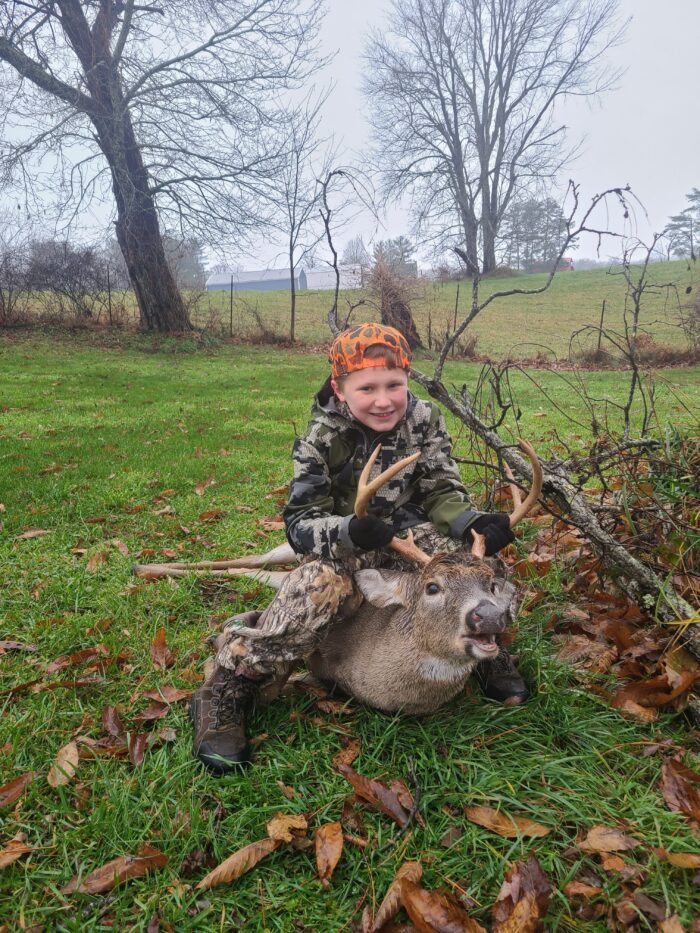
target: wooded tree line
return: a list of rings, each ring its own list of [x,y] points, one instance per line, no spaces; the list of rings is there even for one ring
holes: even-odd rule
[[[302,95],[324,63],[317,44],[323,9],[320,0],[176,0],[160,7],[127,0],[0,1],[0,116],[6,129],[0,162],[4,182],[44,205],[49,200],[62,218],[78,216],[94,197],[113,199],[116,236],[146,329],[182,330],[189,327],[187,312],[167,259],[162,230],[178,230],[178,239],[240,246],[265,227],[287,236],[291,269],[315,240],[302,229],[317,219],[319,177],[329,169],[329,150],[319,146],[319,107]],[[416,236],[435,249],[456,251],[468,273],[489,272],[497,266],[505,232],[527,213],[535,188],[552,179],[570,154],[564,126],[555,118],[555,102],[569,94],[597,95],[615,79],[604,54],[621,38],[616,0],[394,0],[388,25],[369,37],[365,85],[374,135],[373,166],[380,177],[383,200],[407,196],[413,206]],[[507,255],[545,256],[556,224],[534,238],[511,233]]]

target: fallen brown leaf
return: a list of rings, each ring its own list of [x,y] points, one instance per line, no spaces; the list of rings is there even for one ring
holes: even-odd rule
[[[91,556],[87,562],[86,567],[86,572],[95,572],[99,565],[106,563],[108,559],[108,555],[107,552],[101,551]]]
[[[16,536],[16,540],[22,540],[31,539],[49,534],[50,532],[49,530],[36,528],[31,528]]]
[[[209,873],[196,886],[196,890],[206,890],[235,880],[254,867],[257,863],[277,849],[282,843],[279,839],[266,838],[250,844],[232,855]]]
[[[125,730],[117,708],[110,706],[105,706],[102,711],[102,728],[105,733],[116,738],[123,736]]]
[[[280,842],[291,842],[294,837],[306,834],[308,826],[306,818],[300,814],[288,814],[278,813],[274,818],[267,823],[267,830],[270,838]]]
[[[148,740],[148,736],[144,733],[130,733],[128,739],[128,749],[129,759],[134,768],[138,767],[142,764]]]
[[[587,897],[585,898],[596,896],[602,892],[602,887],[578,881],[572,881],[564,888],[564,892],[567,897],[580,896]]]
[[[202,512],[199,516],[199,520],[203,522],[210,522],[215,521],[225,516],[226,512],[222,509],[218,508],[217,509],[213,509]]]
[[[520,835],[531,837],[540,837],[549,834],[551,829],[530,819],[506,814],[502,811],[497,811],[489,807],[481,806],[465,807],[464,812],[469,820],[506,838],[514,838]]]
[[[27,772],[11,780],[0,788],[0,807],[5,807],[16,801],[25,791],[28,786],[34,778],[34,772]]]
[[[696,820],[700,820],[700,791],[693,786],[687,775],[688,770],[679,762],[673,759],[669,759],[663,763],[660,789],[669,809],[682,813]]]
[[[72,740],[59,749],[54,763],[50,769],[47,778],[49,785],[53,787],[63,786],[69,783],[73,778],[77,769],[79,761],[79,750],[76,742]]]
[[[136,714],[133,718],[138,721],[154,721],[165,717],[170,710],[170,706],[167,704],[154,702],[145,709]]]
[[[137,855],[124,855],[114,859],[92,872],[82,883],[77,876],[61,889],[61,893],[68,894],[75,892],[87,894],[96,894],[110,891],[115,887],[130,879],[141,877],[152,870],[164,867],[169,859],[159,850],[145,843],[139,850]]]
[[[122,556],[129,557],[129,551],[128,547],[122,540],[117,538],[114,538],[107,541],[107,544],[110,545],[120,552]]]
[[[282,793],[288,800],[292,800],[296,798],[297,794],[294,788],[286,784],[280,780],[276,780],[275,782],[280,789]],[[269,735],[265,734],[265,739],[267,739]]]
[[[161,702],[172,704],[188,698],[192,696],[193,690],[178,688],[171,686],[164,686],[154,690],[148,691],[143,694],[146,698],[152,699]]]
[[[408,823],[409,814],[400,803],[396,793],[391,791],[386,785],[379,781],[367,778],[357,773],[349,765],[341,764],[337,769],[351,784],[359,797],[366,801],[397,822],[400,827],[404,828]]]
[[[401,905],[401,885],[404,880],[418,882],[422,876],[423,869],[419,862],[411,861],[402,864],[398,870],[387,891],[380,905],[373,923],[370,929],[372,933],[379,930],[395,916]]]
[[[23,833],[18,833],[15,837],[8,842],[0,851],[0,869],[5,868],[27,853],[32,851],[31,847],[26,845],[26,835]]]
[[[530,933],[542,929],[542,921],[547,911],[552,891],[551,885],[534,855],[530,855],[527,862],[516,862],[507,872],[497,899],[492,908],[493,924],[492,933]]]
[[[485,933],[485,929],[477,921],[470,918],[463,908],[450,898],[437,892],[427,890],[408,878],[404,878],[400,885],[401,902],[419,933]]]
[[[156,668],[161,669],[165,669],[173,666],[176,660],[176,656],[174,652],[169,649],[166,643],[166,635],[164,627],[160,627],[157,632],[150,649],[151,657]]]
[[[624,834],[620,829],[608,827],[601,824],[597,824],[589,830],[585,839],[578,844],[580,849],[587,852],[608,853],[634,849],[640,845],[638,841]]]
[[[78,651],[70,655],[63,655],[58,657],[48,664],[46,668],[46,673],[51,674],[55,673],[68,667],[93,661],[100,657],[105,657],[109,655],[109,649],[101,643]]]
[[[0,654],[15,650],[16,651],[36,652],[38,650],[36,645],[26,644],[17,641],[7,640],[0,640]]]
[[[315,847],[317,870],[319,878],[324,887],[329,887],[332,874],[342,854],[343,844],[343,834],[341,822],[331,822],[317,827],[315,834]]]
[[[659,922],[657,929],[658,933],[686,933],[685,929],[682,925],[676,913]]]
[[[662,861],[666,861],[675,867],[690,869],[696,869],[700,868],[700,853],[671,853],[662,848],[654,848],[653,850],[656,856]]]

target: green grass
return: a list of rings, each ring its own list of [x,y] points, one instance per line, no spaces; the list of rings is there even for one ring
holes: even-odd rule
[[[478,337],[477,352],[499,356],[534,357],[541,349],[550,348],[560,358],[568,356],[570,334],[586,325],[599,326],[602,302],[606,302],[605,327],[619,331],[622,326],[626,287],[622,275],[602,269],[557,274],[548,290],[539,295],[519,296],[494,301],[469,328]],[[650,289],[644,296],[642,321],[657,342],[677,347],[684,346],[683,336],[678,327],[678,304],[688,300],[684,289],[695,285],[694,270],[684,261],[652,264],[648,281],[659,284],[674,283],[678,290]],[[234,296],[234,333],[254,335],[260,332],[250,309],[257,309],[269,330],[283,336],[289,334],[289,295],[285,292],[245,292]],[[433,283],[425,281],[416,286],[411,305],[421,337],[427,342],[429,314],[435,338],[452,326],[458,283]],[[296,336],[301,343],[316,345],[328,340],[326,317],[332,302],[332,292],[306,291],[298,293]],[[205,294],[192,317],[200,326],[219,320],[226,331],[230,325],[230,295],[223,292]],[[514,288],[531,289],[542,287],[548,276],[537,274],[484,280],[481,284],[481,300],[496,291]],[[364,298],[369,303],[354,311],[352,320],[356,322],[378,316],[369,293],[360,290],[341,293],[339,307],[341,321],[346,316],[349,306]],[[460,282],[459,287],[459,320],[467,314],[471,299],[471,282]],[[594,333],[582,338],[582,346],[591,347],[597,339]]]
[[[0,657],[1,690],[34,680],[67,681],[81,677],[80,666],[47,676],[45,666],[58,656],[102,641],[112,655],[129,652],[121,667],[111,663],[97,686],[0,695],[0,784],[30,769],[37,774],[18,807],[2,810],[1,846],[21,830],[36,851],[0,872],[0,916],[10,929],[39,924],[64,930],[143,929],[155,913],[178,930],[349,930],[365,903],[377,905],[402,859],[422,860],[426,886],[466,891],[476,902],[473,914],[485,924],[509,863],[535,852],[556,888],[546,928],[567,930],[607,928],[581,919],[561,891],[583,866],[599,873],[604,885],[603,903],[614,903],[624,891],[619,874],[602,872],[595,859],[567,850],[594,823],[621,824],[645,845],[625,857],[645,869],[644,892],[689,923],[700,906],[691,873],[658,862],[650,847],[697,852],[697,841],[686,819],[666,809],[658,789],[662,756],[639,757],[640,744],[664,734],[691,751],[686,763],[697,766],[697,739],[681,718],[664,712],[655,726],[643,726],[620,717],[554,661],[545,628],[554,606],[566,599],[554,573],[547,582],[551,597],[522,622],[516,645],[537,694],[525,708],[507,709],[468,695],[426,718],[390,717],[360,708],[340,719],[319,713],[308,696],[296,693],[255,714],[251,734],[268,734],[245,776],[218,780],[206,775],[191,757],[189,728],[183,703],[154,725],[175,728],[176,740],[148,751],[139,770],[123,759],[82,760],[74,782],[54,790],[45,779],[58,749],[77,734],[99,736],[102,706],[119,704],[130,728],[148,690],[167,684],[192,688],[209,652],[204,639],[224,616],[266,602],[270,595],[244,580],[210,588],[193,579],[148,583],[129,591],[137,553],[175,549],[187,560],[229,556],[277,544],[280,532],[261,539],[257,519],[277,513],[276,500],[264,498],[289,479],[291,441],[306,423],[311,395],[326,373],[325,357],[259,349],[221,348],[204,354],[147,353],[148,340],[126,348],[101,349],[27,335],[0,347],[0,573],[1,637],[36,645],[36,653],[13,652]],[[217,862],[265,833],[265,822],[278,811],[307,813],[315,825],[339,818],[350,786],[331,767],[345,729],[362,742],[355,769],[371,777],[404,778],[415,765],[426,825],[394,845],[395,826],[372,811],[364,816],[371,844],[364,850],[348,845],[327,892],[316,879],[312,852],[280,851],[232,885],[203,894],[193,889],[205,869],[184,877],[180,866],[189,852],[209,847]],[[167,867],[104,896],[60,895],[57,890],[79,871],[84,874],[148,841],[170,857]],[[540,840],[505,840],[467,822],[461,808],[483,803],[545,823],[553,832]],[[535,417],[542,401],[524,376],[516,386],[525,415],[523,431],[545,452],[564,416]],[[659,393],[660,416],[676,420],[698,401],[698,369],[665,373],[674,390]],[[154,669],[148,648],[161,625],[179,660],[167,673]],[[615,397],[622,391],[619,374],[595,373],[595,391]],[[552,373],[538,373],[563,408],[577,404]],[[474,380],[478,367],[453,364],[447,375],[457,383]],[[440,840],[452,825],[464,833],[446,849]],[[27,528],[47,529],[43,538],[16,539]],[[467,453],[467,439],[451,424],[459,453]],[[88,573],[87,560],[103,551],[108,559]],[[198,518],[212,508],[226,513],[215,523]],[[276,781],[295,787],[297,798],[287,801]],[[198,496],[194,486],[213,475],[217,481]],[[115,538],[128,545],[129,557],[107,543]],[[167,504],[175,513],[156,515]]]

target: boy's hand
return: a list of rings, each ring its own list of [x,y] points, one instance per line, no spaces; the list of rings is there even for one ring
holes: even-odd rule
[[[361,518],[353,517],[349,523],[348,528],[349,535],[354,544],[364,550],[375,550],[386,546],[394,536],[394,532],[392,528],[380,519],[372,515]]]
[[[486,543],[486,556],[492,556],[512,542],[516,538],[510,527],[509,516],[505,513],[498,512],[496,513],[487,513],[478,517],[468,528],[465,535],[465,542],[470,543],[474,542],[471,533],[471,529],[484,536]]]

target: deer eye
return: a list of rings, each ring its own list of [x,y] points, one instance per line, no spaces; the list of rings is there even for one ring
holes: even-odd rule
[[[429,595],[434,595],[440,592],[440,587],[437,583],[433,582],[429,582],[425,588],[425,592]]]

